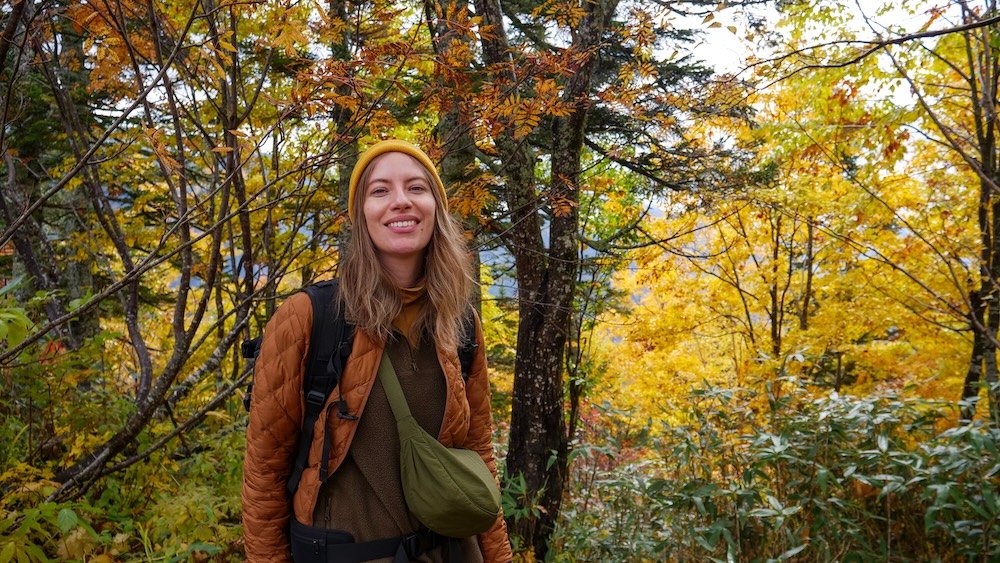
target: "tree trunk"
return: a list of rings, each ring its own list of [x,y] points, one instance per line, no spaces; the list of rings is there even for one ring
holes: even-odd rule
[[[569,115],[552,120],[551,185],[544,199],[535,190],[534,159],[512,124],[494,138],[500,158],[504,165],[505,195],[511,226],[504,242],[515,258],[520,313],[507,466],[508,478],[523,478],[527,496],[520,503],[538,503],[539,516],[526,516],[510,523],[512,530],[532,546],[537,560],[544,560],[549,550],[548,542],[559,514],[567,466],[567,438],[564,414],[563,360],[572,320],[571,314],[579,264],[578,216],[580,163],[590,95],[590,83],[599,45],[618,0],[585,3],[586,14],[576,27],[571,50],[580,54],[564,86],[562,100],[572,108]],[[513,86],[517,83],[504,29],[500,7],[496,0],[476,0],[477,9],[485,25],[491,26],[492,33],[482,39],[485,62],[494,69],[494,80]],[[543,243],[540,209],[550,208],[548,249]]]
[[[341,153],[337,159],[338,189],[337,195],[339,206],[346,218],[350,212],[348,208],[350,177],[358,159],[358,145],[357,138],[360,130],[355,122],[355,112],[347,105],[340,105],[334,117],[337,135],[334,141]],[[345,24],[339,42],[331,45],[331,50],[334,57],[349,62],[352,58],[351,50],[360,39],[355,36],[356,26]],[[347,0],[330,0],[330,15],[346,23],[348,19]],[[346,98],[356,95],[351,84],[347,81],[342,81],[336,87],[337,94]],[[346,227],[339,232],[337,244],[341,255],[346,248],[350,232]],[[345,219],[344,226],[348,223]]]
[[[799,326],[802,331],[808,330],[809,326],[809,314],[810,304],[812,297],[813,267],[815,258],[814,251],[814,218],[810,216],[807,219],[807,237],[806,254],[804,258],[804,266],[806,277],[802,298],[802,304],[799,317]]]
[[[773,236],[771,272],[771,278],[769,282],[770,312],[771,352],[773,358],[779,361],[782,351],[782,343],[783,305],[779,299],[779,287],[778,283],[782,220],[779,214],[776,219],[771,220]]]
[[[970,357],[970,361],[963,386],[960,407],[960,416],[962,421],[969,422],[973,420],[976,410],[976,405],[982,379],[983,367],[987,338],[985,332],[985,309],[980,290],[971,290],[970,295],[970,324],[973,334],[973,343]]]
[[[442,182],[450,194],[460,193],[480,175],[475,163],[476,147],[472,132],[472,119],[461,93],[466,92],[469,85],[460,82],[461,78],[452,73],[440,72],[438,82],[439,92],[450,92],[450,96],[441,95],[439,102],[439,115],[436,130],[436,142],[441,151],[440,168]],[[462,34],[462,29],[455,29],[454,22],[468,20],[469,0],[441,0],[438,4],[428,1],[425,5],[430,28],[432,32],[435,52],[442,65],[446,65],[453,52],[472,52],[471,38]],[[465,229],[475,234],[479,229],[478,219],[481,213],[474,213],[465,219]],[[472,297],[476,312],[482,314],[481,291],[476,291]],[[474,274],[478,280],[480,261],[478,252],[473,252]]]
[[[1000,201],[990,190],[991,212],[991,240],[988,284],[989,290],[987,301],[987,336],[985,340],[984,361],[984,372],[991,424],[1000,429],[1000,386],[998,388],[997,339],[1000,334],[1000,247],[996,244],[1000,233]],[[996,161],[992,160],[988,165],[995,185],[1000,179],[996,173]],[[994,142],[991,126],[988,141],[985,145],[993,154]]]
[[[516,351],[511,427],[507,460],[507,479],[524,479],[526,497],[517,499],[520,508],[532,509],[543,493],[549,498],[561,494],[563,472],[549,458],[564,449],[561,391],[562,345],[558,338],[561,332],[554,317],[546,315],[553,310],[546,283],[548,255],[543,243],[534,175],[535,159],[525,144],[514,138],[511,124],[495,137],[498,154],[504,165],[504,198],[510,213],[511,228],[507,233],[504,241],[515,260],[520,315]],[[493,33],[482,36],[484,62],[493,69],[493,79],[510,87],[517,84],[514,62],[511,58],[499,0],[476,0],[477,12]],[[544,559],[551,524],[557,515],[546,510],[537,518],[529,514],[517,520],[507,520],[511,531],[533,546],[538,559]]]

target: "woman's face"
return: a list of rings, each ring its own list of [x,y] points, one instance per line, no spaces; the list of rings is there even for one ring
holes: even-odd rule
[[[418,268],[433,233],[436,209],[435,188],[430,182],[428,175],[418,161],[405,153],[390,152],[376,158],[370,165],[371,169],[364,187],[363,212],[368,232],[383,264],[394,268]]]

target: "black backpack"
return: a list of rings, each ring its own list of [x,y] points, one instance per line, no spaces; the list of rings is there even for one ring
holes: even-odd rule
[[[353,347],[354,326],[347,322],[343,315],[343,307],[333,307],[338,297],[339,280],[333,279],[317,283],[303,288],[311,301],[313,312],[312,332],[306,358],[306,370],[303,380],[303,391],[305,398],[305,410],[301,434],[299,438],[294,468],[287,485],[289,493],[294,493],[306,466],[315,424],[330,394],[339,382],[344,367]],[[468,330],[458,349],[462,377],[467,381],[478,344],[472,330]],[[241,342],[242,357],[255,362],[260,351],[262,336]],[[320,466],[320,479],[325,482],[329,455],[329,436],[323,446],[322,462]],[[338,418],[354,420],[356,416],[348,412],[344,400],[335,402]],[[253,385],[252,380],[243,399],[244,406],[249,412]],[[466,326],[474,327],[471,308]]]

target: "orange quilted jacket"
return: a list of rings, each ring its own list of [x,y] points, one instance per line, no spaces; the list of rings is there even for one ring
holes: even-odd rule
[[[312,307],[309,297],[302,291],[291,297],[279,308],[266,327],[256,369],[247,437],[242,498],[246,554],[249,561],[290,561],[289,520],[293,512],[299,522],[310,526],[320,486],[319,469],[324,437],[332,431],[331,448],[328,470],[332,474],[345,458],[358,422],[325,415],[335,412],[336,408],[325,408],[317,421],[307,465],[294,498],[289,502],[286,483],[291,471],[304,411],[303,376],[312,323]],[[438,350],[438,358],[447,379],[447,397],[444,416],[438,440],[447,447],[462,447],[477,451],[496,477],[496,463],[493,455],[489,389],[481,327],[476,326],[479,345],[467,383],[462,379],[456,350]],[[327,400],[327,407],[342,396],[350,413],[361,417],[382,356],[382,346],[358,330],[340,383]],[[477,537],[486,562],[508,562],[513,558],[502,513],[492,528]]]

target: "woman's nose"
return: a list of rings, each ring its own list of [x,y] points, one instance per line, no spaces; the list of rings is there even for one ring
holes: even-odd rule
[[[411,205],[409,194],[407,194],[405,189],[398,189],[393,191],[393,197],[392,204],[393,208],[408,207]]]

